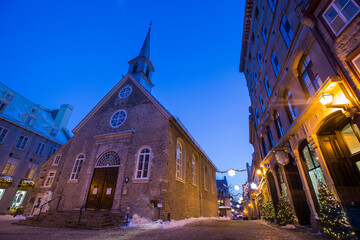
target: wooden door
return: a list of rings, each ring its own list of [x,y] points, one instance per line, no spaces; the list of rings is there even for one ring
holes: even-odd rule
[[[111,168],[95,168],[92,181],[90,188],[86,205],[86,208],[92,210],[102,210],[106,211],[111,209],[115,190],[118,172],[118,167],[113,167]]]

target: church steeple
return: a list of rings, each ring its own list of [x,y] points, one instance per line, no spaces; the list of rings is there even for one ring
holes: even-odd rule
[[[129,60],[129,65],[128,74],[131,74],[133,78],[141,84],[147,91],[151,92],[151,88],[153,87],[151,80],[152,73],[155,71],[149,58],[150,58],[150,36],[151,26],[150,26],[147,34],[141,49],[139,55],[130,61]]]

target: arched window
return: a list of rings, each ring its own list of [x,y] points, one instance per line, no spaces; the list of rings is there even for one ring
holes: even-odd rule
[[[96,167],[115,167],[120,166],[120,158],[118,154],[114,151],[108,151],[104,153],[103,153],[98,160],[96,164]]]
[[[192,155],[192,182],[195,186],[196,184],[196,159],[194,155]]]
[[[318,74],[315,71],[315,69],[311,60],[309,56],[303,55],[300,61],[298,69],[300,81],[303,89],[307,98],[313,96],[316,92],[321,86],[322,85],[322,81]]]
[[[136,73],[137,72],[138,64],[139,63],[135,63],[133,67],[133,73]]]
[[[149,67],[146,67],[146,77],[149,77],[149,73],[150,73]]]
[[[140,152],[139,154],[137,166],[136,177],[138,179],[147,179],[149,176],[149,169],[151,152],[149,148],[143,148]]]
[[[309,176],[312,186],[317,198],[318,198],[318,187],[320,181],[326,185],[324,178],[323,172],[321,168],[317,157],[315,151],[311,145],[306,141],[304,141],[300,146],[299,151],[303,161],[305,162],[306,166],[306,170]]]
[[[177,143],[176,154],[176,177],[180,179],[184,180],[184,152],[183,145],[178,139]]]
[[[77,180],[79,176],[79,173],[81,169],[83,162],[85,159],[85,158],[84,154],[79,154],[81,155],[78,155],[75,161],[71,175],[70,179],[73,180]]]

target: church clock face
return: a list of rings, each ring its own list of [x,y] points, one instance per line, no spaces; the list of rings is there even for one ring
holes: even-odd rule
[[[123,110],[119,110],[113,114],[110,120],[110,125],[115,128],[120,126],[125,120],[127,115],[125,111]]]
[[[132,87],[129,85],[128,85],[124,87],[120,90],[119,95],[120,98],[125,98],[130,95],[131,91],[132,91]]]

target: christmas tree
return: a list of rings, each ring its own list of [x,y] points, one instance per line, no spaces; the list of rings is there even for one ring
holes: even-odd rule
[[[282,226],[288,224],[292,224],[294,220],[294,215],[292,211],[292,209],[289,202],[285,197],[286,196],[282,196],[279,198],[279,202],[277,206],[277,217],[278,223]]]
[[[335,195],[328,189],[326,185],[321,182],[319,184],[319,196],[320,206],[320,213],[321,229],[323,233],[333,238],[338,239],[344,239],[348,240],[357,239],[354,232],[353,232],[350,224],[345,212],[340,203],[335,197]]]
[[[275,212],[273,204],[271,200],[269,200],[263,205],[261,213],[263,219],[273,222],[275,218]]]

